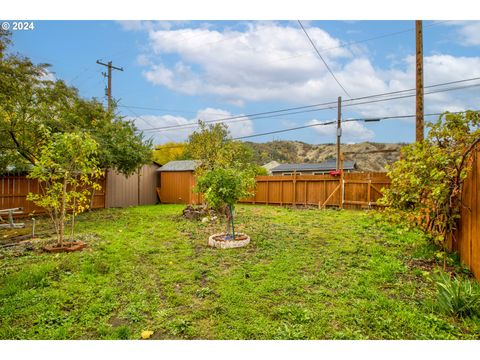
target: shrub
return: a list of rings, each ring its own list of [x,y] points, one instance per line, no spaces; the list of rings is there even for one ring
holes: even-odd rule
[[[441,310],[449,314],[461,317],[467,317],[476,315],[480,315],[480,286],[475,282],[470,280],[457,277],[453,278],[443,271],[438,276],[435,282],[437,286],[437,295],[438,305]]]
[[[386,167],[389,171],[388,175],[391,179],[391,187],[385,191],[381,202],[397,210],[405,211],[405,216],[413,223],[417,223],[426,233],[431,234],[431,239],[442,247],[444,252],[447,250],[446,241],[451,235],[455,241],[455,233],[462,205],[461,196],[464,182],[471,168],[473,151],[480,142],[480,111],[467,111],[459,114],[445,113],[434,123],[428,123],[428,135],[423,142],[417,142],[402,148],[402,159],[394,163],[391,167]]]

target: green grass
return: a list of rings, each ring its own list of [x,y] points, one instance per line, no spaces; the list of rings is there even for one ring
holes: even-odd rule
[[[206,246],[208,235],[223,229],[221,224],[209,225],[182,219],[180,205],[159,205],[122,209],[108,209],[80,216],[77,233],[90,244],[83,252],[57,255],[29,251],[16,257],[7,254],[0,261],[0,339],[138,339],[142,330],[153,330],[156,339],[480,339],[480,319],[461,319],[439,312],[435,307],[436,288],[428,273],[411,265],[413,259],[432,258],[434,251],[419,233],[390,225],[374,212],[299,210],[278,207],[238,206],[237,230],[248,233],[253,241],[245,248],[225,250],[211,249]]]

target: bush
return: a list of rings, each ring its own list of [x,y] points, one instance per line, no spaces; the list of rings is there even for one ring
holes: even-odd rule
[[[452,278],[449,274],[442,272],[438,276],[435,282],[437,286],[437,295],[438,305],[441,310],[449,314],[461,317],[480,316],[480,286],[475,282],[470,280],[457,277]]]

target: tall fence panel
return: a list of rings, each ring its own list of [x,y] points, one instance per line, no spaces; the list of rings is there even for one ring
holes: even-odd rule
[[[145,165],[135,173],[128,177],[113,170],[108,170],[106,188],[107,186],[106,206],[107,208],[116,207],[124,207],[142,205],[149,205],[157,203],[157,198],[156,189],[158,181],[158,176],[157,169],[160,167],[156,165]]]
[[[463,187],[462,200],[461,217],[459,222],[458,229],[454,237],[453,248],[458,251],[461,260],[474,274],[476,278],[480,280],[480,190],[480,147],[477,148],[473,156],[472,169],[465,182]]]
[[[370,207],[377,206],[376,201],[382,196],[381,192],[383,188],[389,186],[390,180],[385,173],[348,173],[341,177],[335,177],[328,175],[306,175],[268,176],[258,176],[256,179],[256,186],[255,195],[250,198],[240,201],[246,203],[270,204],[289,205],[314,205],[320,207],[326,207],[331,206],[351,208]]]
[[[8,175],[6,176],[0,176],[0,209],[4,209],[21,207],[26,215],[34,213],[40,214],[45,213],[44,209],[35,205],[32,201],[27,200],[28,193],[40,194],[41,190],[40,186],[37,180],[33,179],[29,179],[25,176],[14,176]],[[105,207],[105,181],[103,178],[97,182],[101,185],[101,190],[95,192],[92,207],[96,209]]]

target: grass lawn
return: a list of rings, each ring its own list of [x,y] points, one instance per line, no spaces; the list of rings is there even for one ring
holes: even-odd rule
[[[184,220],[181,216],[182,205],[158,205],[123,209],[109,209],[81,215],[76,232],[90,245],[83,252],[57,255],[31,251],[20,256],[4,251],[0,264],[0,339],[139,339],[142,330],[152,330],[154,339],[461,339],[480,339],[480,319],[463,320],[442,314],[435,309],[435,286],[425,268],[419,267],[423,259],[431,259],[434,251],[418,232],[405,230],[382,221],[376,212],[299,210],[277,207],[246,205],[238,206],[237,229],[250,235],[253,241],[245,248],[225,250],[211,249],[206,246],[208,235],[223,229],[223,225]]]

